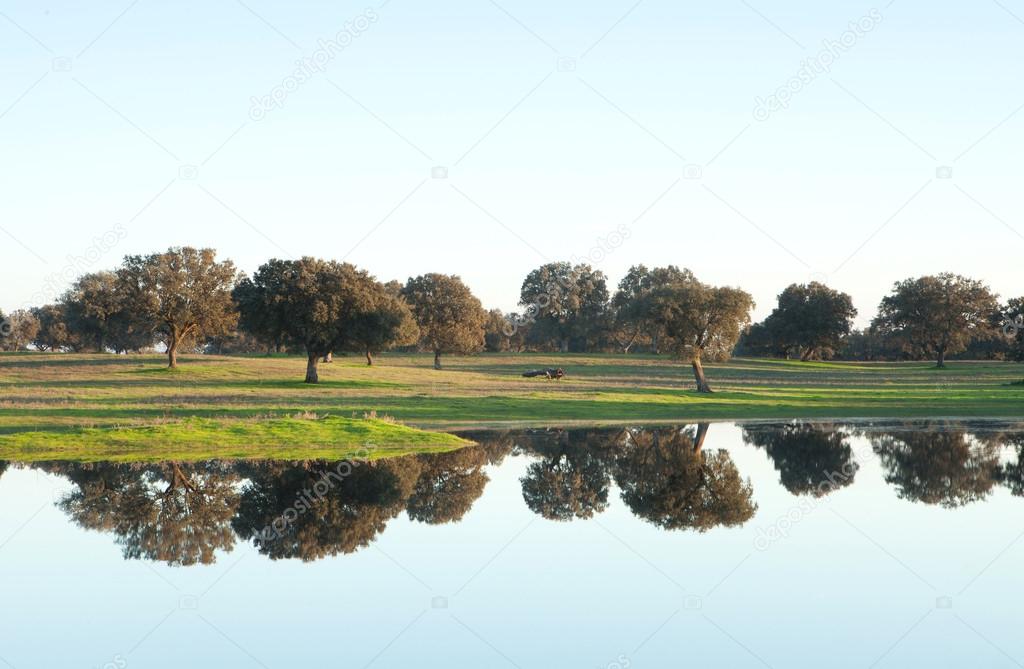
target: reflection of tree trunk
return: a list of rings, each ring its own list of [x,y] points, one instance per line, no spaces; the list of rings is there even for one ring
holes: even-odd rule
[[[699,454],[703,447],[710,425],[708,422],[698,424],[696,435],[694,442],[694,452]]]
[[[308,356],[305,383],[312,384],[318,383],[318,365],[320,357],[317,353],[309,353]]]
[[[184,487],[189,491],[195,493],[196,489],[177,463],[171,463],[171,474],[168,488],[165,491],[165,495],[172,492],[180,487]]]
[[[705,377],[701,360],[699,356],[694,356],[691,361],[692,366],[697,388],[697,392],[702,393],[711,393],[713,392]]]
[[[438,370],[442,369],[441,362],[441,352],[437,349],[434,353],[434,370]]]
[[[369,350],[366,351],[366,356],[367,364],[368,366],[372,366],[374,361],[373,362],[372,352]]]

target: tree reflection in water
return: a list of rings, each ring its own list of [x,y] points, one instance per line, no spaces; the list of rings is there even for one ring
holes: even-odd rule
[[[77,487],[58,502],[58,507],[85,529],[112,532],[126,559],[147,559],[175,565],[211,564],[217,550],[231,551],[236,541],[230,524],[239,503],[237,488],[239,477],[231,464],[211,462],[200,464],[167,463],[155,465],[52,463],[40,465],[41,469],[65,476]]]
[[[809,495],[820,498],[852,484],[859,466],[855,460],[847,435],[842,428],[831,424],[813,423],[788,423],[784,424],[758,424],[743,427],[743,439],[745,443],[763,448],[780,474],[780,482],[792,495]]]
[[[945,429],[907,429],[871,435],[871,445],[886,471],[886,482],[896,488],[897,495],[902,499],[954,508],[982,500],[988,497],[996,483],[999,473],[999,450],[994,445],[975,440],[965,429],[945,425]]]
[[[739,527],[757,511],[750,480],[742,478],[728,451],[708,449],[709,424],[648,429],[630,428],[479,432],[465,435],[480,445],[448,453],[427,454],[369,462],[279,461],[136,464],[50,462],[28,465],[66,478],[73,487],[57,504],[77,525],[114,535],[126,559],[146,559],[174,565],[210,564],[219,552],[230,552],[238,539],[252,543],[260,553],[272,559],[316,560],[368,547],[402,511],[412,521],[435,525],[464,520],[489,483],[487,467],[499,465],[510,454],[531,459],[520,481],[524,503],[535,514],[554,521],[588,520],[608,510],[615,485],[624,504],[635,516],[662,529],[704,532],[716,527]],[[1000,484],[1014,495],[1024,496],[1024,432],[1015,426],[971,432],[961,424],[916,424],[857,432],[856,427],[806,423],[743,426],[743,441],[763,450],[773,462],[784,487],[794,495],[822,496],[852,483],[859,468],[848,440],[853,436],[866,437],[899,498],[953,508],[984,499]],[[8,467],[11,463],[0,461],[0,476]],[[1000,457],[1010,448],[1014,457]]]
[[[735,527],[752,518],[757,506],[752,500],[752,488],[749,481],[742,479],[728,452],[723,450],[709,451],[703,448],[709,425],[701,424],[694,430],[676,427],[659,429],[630,431],[622,453],[616,460],[615,478],[625,504],[639,517],[663,529],[691,529],[702,533],[716,526]]]
[[[608,431],[580,430],[545,431],[524,443],[529,453],[541,458],[529,465],[526,475],[521,479],[523,497],[528,509],[549,520],[564,521],[589,518],[606,510],[611,482],[611,466],[614,456],[614,436],[609,444]]]
[[[871,435],[871,443],[886,472],[886,481],[895,487],[899,498],[952,508],[986,499],[998,481],[1001,471],[998,445],[974,438],[963,428],[953,425],[934,425],[929,429],[904,429]]]

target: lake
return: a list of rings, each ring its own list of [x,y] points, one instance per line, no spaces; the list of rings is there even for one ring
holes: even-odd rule
[[[1,667],[400,667],[792,667],[1021,666],[1024,656],[1020,609],[1024,583],[1024,422],[871,422],[837,424],[792,422],[463,433],[480,445],[451,453],[366,462],[0,463]]]

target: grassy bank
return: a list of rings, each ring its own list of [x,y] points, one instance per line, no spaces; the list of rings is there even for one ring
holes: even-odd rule
[[[194,417],[164,420],[148,425],[89,427],[53,430],[33,430],[0,435],[0,459],[27,461],[63,460],[128,462],[147,461],[196,461],[218,459],[260,458],[289,460],[320,459],[331,460],[354,459],[372,459],[417,453],[453,450],[472,443],[452,435],[421,430],[379,420],[330,417],[299,416],[288,418],[211,419]]]
[[[456,444],[436,430],[524,425],[643,423],[705,419],[907,417],[1024,417],[1024,386],[1012,383],[1024,377],[1024,366],[1011,363],[953,362],[943,371],[928,363],[823,363],[740,359],[707,368],[715,395],[694,394],[688,366],[655,356],[540,355],[485,355],[447,359],[445,371],[431,370],[428,356],[385,356],[371,369],[358,358],[339,358],[321,369],[321,385],[303,385],[304,360],[293,357],[185,357],[177,370],[166,370],[161,356],[0,354],[0,459],[35,449],[44,454],[63,450],[83,456],[105,447],[115,454],[141,449],[165,449],[168,454],[185,455],[205,449],[206,454],[261,455],[276,449],[282,457],[333,450],[358,450],[371,436],[382,449],[450,448]],[[525,368],[564,365],[569,377],[559,382],[519,377]],[[434,433],[426,433],[398,424],[361,420],[370,411]],[[294,417],[307,412],[333,417],[325,422]]]

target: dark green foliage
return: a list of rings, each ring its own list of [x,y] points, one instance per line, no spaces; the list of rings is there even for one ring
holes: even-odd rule
[[[434,353],[434,365],[436,369],[441,369],[441,354],[470,353],[482,350],[484,345],[485,327],[488,317],[481,304],[459,277],[440,274],[428,274],[410,278],[402,291],[402,296],[411,308],[420,332],[420,348]]]
[[[853,320],[857,314],[849,295],[832,289],[818,282],[807,284],[794,284],[786,288],[778,297],[778,305],[760,327],[750,336],[752,345],[762,347],[768,353],[782,353],[786,356],[795,355],[804,360],[831,358],[842,345],[845,338],[850,334]]]
[[[807,495],[822,497],[852,484],[859,468],[845,434],[832,424],[814,423],[791,423],[783,425],[754,425],[743,428],[743,438],[746,443],[763,448],[779,472],[782,485],[794,495]]]
[[[236,270],[231,260],[217,262],[215,250],[183,247],[145,256],[127,256],[117,272],[116,290],[119,304],[130,314],[136,328],[152,333],[166,345],[169,367],[176,367],[179,346],[194,346],[205,338],[223,335],[233,331],[238,317],[231,295],[236,279]]]
[[[599,339],[607,324],[609,294],[605,275],[586,264],[571,265],[567,262],[558,262],[544,265],[530,272],[522,284],[519,303],[524,309],[524,319],[531,324],[530,335],[540,347],[552,347],[563,352],[573,349],[586,352]]]
[[[724,450],[706,451],[701,447],[705,426],[695,431],[675,427],[632,432],[616,464],[615,480],[620,489],[623,501],[639,517],[663,529],[688,529],[703,532],[718,526],[732,527],[741,525],[752,517],[758,506],[752,500],[753,493],[750,483],[741,478],[728,452]]]
[[[993,324],[999,307],[995,297],[982,282],[958,275],[944,273],[938,275],[906,280],[895,284],[892,294],[883,299],[872,327],[880,333],[897,341],[903,350],[913,356],[929,356],[936,359],[939,367],[944,367],[946,356],[962,352],[972,341],[989,339],[996,336],[997,331]]]
[[[991,444],[975,441],[963,429],[946,429],[937,431],[911,430],[884,433],[871,437],[872,444],[886,471],[886,481],[895,486],[901,498],[950,508],[957,507],[985,499],[996,483],[1001,472],[998,448]]]

